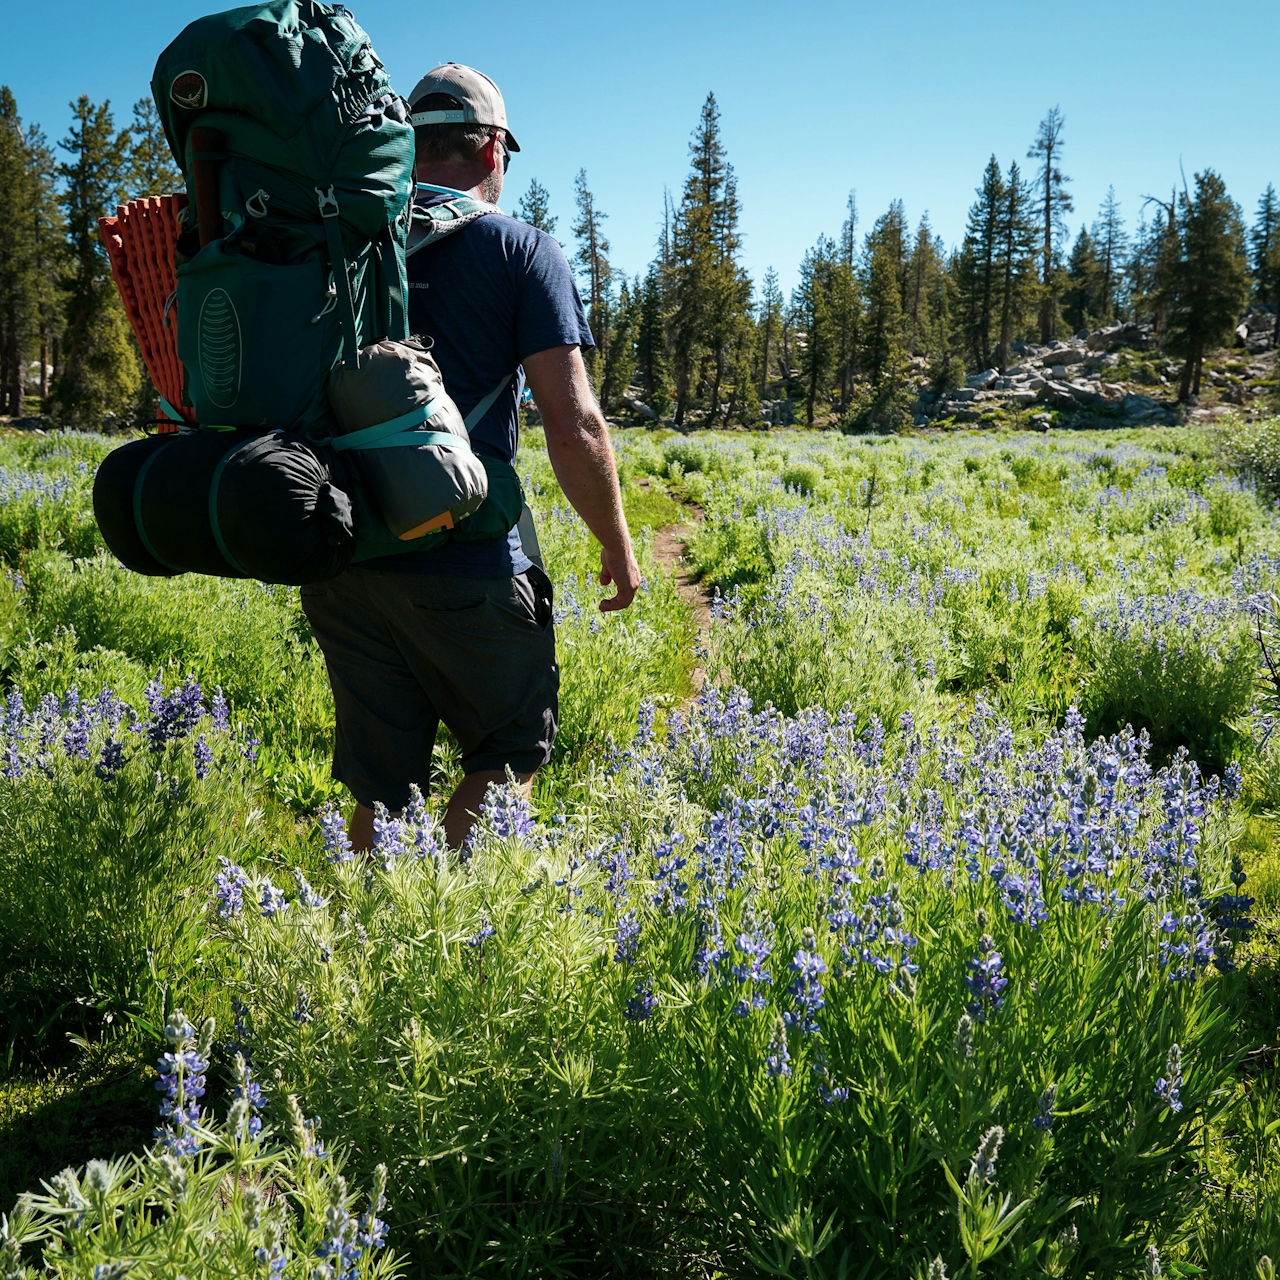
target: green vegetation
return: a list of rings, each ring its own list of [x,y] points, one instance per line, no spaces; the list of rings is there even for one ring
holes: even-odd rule
[[[1270,424],[1226,432],[952,433],[934,440],[785,433],[728,436],[619,433],[619,467],[648,582],[626,615],[597,614],[593,543],[556,488],[536,430],[519,458],[553,580],[564,685],[562,736],[531,807],[497,792],[464,858],[443,850],[434,816],[458,763],[442,742],[437,792],[387,827],[369,865],[346,854],[325,755],[332,721],[322,667],[291,590],[193,578],[154,581],[123,573],[98,546],[86,503],[100,437],[16,435],[0,440],[1,634],[8,691],[0,734],[0,1008],[8,1067],[0,1092],[0,1199],[44,1195],[10,1216],[5,1259],[71,1276],[122,1261],[187,1275],[315,1268],[338,1227],[355,1243],[368,1207],[337,1179],[374,1187],[385,1163],[391,1248],[415,1274],[697,1274],[1091,1276],[1141,1273],[1255,1278],[1262,1255],[1280,1256],[1280,1087],[1273,1043],[1280,912],[1280,754],[1254,637],[1280,575],[1280,522],[1246,470]],[[207,1082],[152,1148],[149,1067],[167,1025],[174,1052]],[[651,545],[675,523],[687,528],[685,559],[713,600],[706,634]],[[235,1053],[247,1053],[266,1098],[246,1111]],[[356,1274],[389,1274],[397,1259],[365,1241]],[[178,1006],[221,1029],[203,1046]]]

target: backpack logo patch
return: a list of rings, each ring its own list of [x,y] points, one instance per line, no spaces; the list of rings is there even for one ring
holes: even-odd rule
[[[207,85],[204,76],[195,71],[186,71],[174,78],[170,90],[170,99],[178,107],[195,110],[205,108],[208,98]]]
[[[231,298],[225,290],[216,287],[206,297],[201,307],[199,322],[198,347],[199,366],[205,392],[211,402],[220,409],[230,408],[237,401],[240,388],[242,353],[241,330],[237,313]]]

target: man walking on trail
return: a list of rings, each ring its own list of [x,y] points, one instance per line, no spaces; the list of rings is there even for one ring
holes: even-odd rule
[[[559,680],[552,619],[552,590],[532,540],[520,536],[524,522],[504,537],[476,542],[453,541],[352,567],[334,580],[302,588],[304,610],[326,659],[337,711],[333,774],[358,800],[350,835],[357,850],[370,848],[375,801],[396,812],[406,804],[411,783],[427,791],[433,743],[441,720],[460,742],[464,775],[447,808],[443,829],[454,849],[464,842],[490,783],[503,783],[508,767],[527,794],[535,771],[549,759],[557,725]],[[550,463],[566,496],[602,545],[600,582],[617,592],[599,603],[602,611],[625,609],[641,583],[625,523],[609,436],[586,373],[581,351],[594,345],[568,263],[554,238],[495,210],[415,253],[411,237],[408,263],[410,329],[430,338],[448,390],[464,417],[482,409],[470,432],[474,452],[512,463],[516,455],[519,401],[526,378],[543,420]],[[430,206],[467,196],[496,205],[516,142],[507,127],[504,101],[494,82],[471,68],[449,62],[424,76],[410,96],[420,203]]]

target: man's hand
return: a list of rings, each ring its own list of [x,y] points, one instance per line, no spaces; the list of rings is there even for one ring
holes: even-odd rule
[[[600,600],[598,607],[601,612],[617,611],[627,608],[632,602],[641,584],[641,574],[629,546],[622,564],[616,564],[606,549],[602,547],[599,580],[602,586],[616,585],[616,595]]]
[[[614,459],[607,427],[593,394],[578,345],[551,348],[524,358],[525,374],[543,420],[549,458],[563,492],[602,546],[600,584],[616,586],[616,594],[599,602],[601,612],[625,609],[632,603],[641,581],[622,507]]]

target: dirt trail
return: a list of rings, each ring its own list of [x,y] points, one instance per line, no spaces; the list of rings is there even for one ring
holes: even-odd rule
[[[700,643],[700,649],[706,648],[711,619],[711,592],[703,585],[694,580],[684,556],[685,543],[704,514],[701,508],[691,503],[684,506],[688,518],[680,523],[668,525],[655,531],[651,551],[652,559],[658,568],[671,574],[679,594],[691,608]],[[691,671],[692,695],[690,701],[700,693],[706,677],[704,666],[699,661]]]

